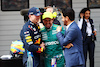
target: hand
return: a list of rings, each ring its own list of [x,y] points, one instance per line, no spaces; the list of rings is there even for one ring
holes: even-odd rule
[[[65,45],[65,48],[69,48],[68,49],[74,46],[72,43],[69,43],[69,45],[68,43],[66,47]]]
[[[39,24],[40,29],[44,27],[43,23],[39,23],[38,26]]]
[[[37,23],[39,24],[41,21],[40,17]]]
[[[84,14],[82,13],[80,13],[80,17],[83,18]]]
[[[41,19],[39,19],[39,21],[37,23],[41,29],[42,28],[44,27],[43,23],[39,23],[41,22]]]
[[[42,47],[45,51],[45,43],[43,41],[40,45],[40,47]]]
[[[62,30],[62,26],[58,26],[56,30],[58,32],[60,32]]]
[[[97,33],[96,30],[95,32],[94,30],[93,32],[96,37]]]

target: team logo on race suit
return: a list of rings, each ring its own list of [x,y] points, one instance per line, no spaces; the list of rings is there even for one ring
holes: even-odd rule
[[[40,44],[41,40],[41,38],[40,38],[37,40],[36,41],[34,44]]]

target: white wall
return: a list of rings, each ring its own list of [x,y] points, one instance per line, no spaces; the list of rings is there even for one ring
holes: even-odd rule
[[[10,46],[12,42],[12,41],[19,40],[20,40],[20,35],[19,37],[20,31],[24,23],[24,17],[20,15],[20,11],[1,11],[0,9],[0,57],[2,55],[6,55],[10,54]],[[30,6],[29,4],[30,8],[34,6],[35,7],[44,7],[44,0],[29,0]],[[1,10],[1,6],[0,4],[0,8]]]

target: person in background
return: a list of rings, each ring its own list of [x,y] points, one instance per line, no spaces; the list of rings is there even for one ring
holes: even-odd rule
[[[78,24],[78,25],[81,30],[83,37],[83,48],[85,60],[85,67],[86,67],[87,56],[87,52],[89,52],[89,55],[90,67],[94,67],[94,58],[95,46],[96,34],[96,30],[94,28],[93,19],[90,18],[90,13],[91,13],[89,8],[84,8],[80,11],[82,11],[82,13],[80,13],[80,17],[81,17],[77,24]]]
[[[71,8],[65,8],[67,9],[63,9],[62,12],[62,22],[63,20],[65,27],[66,25],[65,34],[64,35],[61,33],[62,27],[58,26],[60,27],[56,27],[58,28],[56,29],[58,33],[56,34],[58,35],[56,35],[59,41],[61,46],[64,48],[65,48],[64,50],[64,54],[66,65],[66,67],[84,67],[84,61],[83,48],[82,39],[82,35],[81,31],[74,20],[75,18],[75,13],[73,9]],[[70,48],[66,48],[65,47],[70,43],[73,45],[70,45]]]
[[[29,9],[28,14],[29,19],[27,23],[25,23],[20,33],[20,35],[21,39],[24,44],[25,52],[23,56],[23,63],[25,67],[27,67],[27,64],[28,52],[31,52],[31,54],[33,57],[33,63],[34,67],[40,67],[40,53],[43,52],[44,48],[45,50],[45,45],[41,40],[41,35],[39,27],[37,24],[38,20],[39,21],[41,13],[39,9],[40,8],[33,7]]]

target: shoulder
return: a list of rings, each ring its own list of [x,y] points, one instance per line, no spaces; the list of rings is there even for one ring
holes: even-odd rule
[[[35,25],[33,25],[28,22],[24,24],[23,29],[29,30],[30,28],[32,30],[34,26]]]
[[[68,29],[74,29],[72,30],[78,29],[78,26],[76,22],[73,22],[70,28]]]
[[[61,26],[59,25],[53,24],[53,28],[58,28],[56,27]]]

